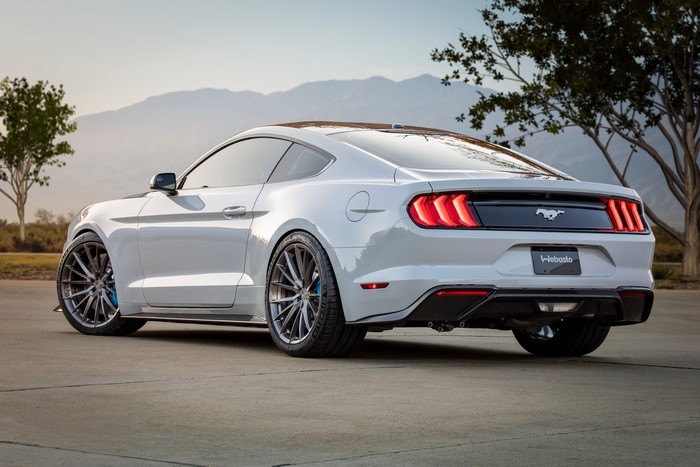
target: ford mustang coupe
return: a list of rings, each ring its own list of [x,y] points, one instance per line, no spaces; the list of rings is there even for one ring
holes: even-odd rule
[[[85,207],[72,222],[56,278],[60,308],[71,325],[85,334],[126,335],[152,320],[267,327],[280,350],[295,357],[346,356],[360,345],[368,331],[381,331],[400,326],[426,326],[442,332],[464,327],[510,330],[523,348],[534,355],[584,355],[600,347],[612,326],[642,323],[649,317],[653,300],[651,266],[654,242],[638,193],[625,187],[579,181],[551,167],[503,147],[448,131],[398,125],[328,122],[302,122],[256,128],[240,133],[209,151],[179,176],[165,172],[152,177],[149,192]]]

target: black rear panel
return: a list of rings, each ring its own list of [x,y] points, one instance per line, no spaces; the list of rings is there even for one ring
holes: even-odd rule
[[[614,228],[606,209],[605,201],[601,198],[576,195],[541,193],[481,193],[475,192],[470,195],[470,201],[483,226],[487,228],[528,230],[591,231],[610,231]]]

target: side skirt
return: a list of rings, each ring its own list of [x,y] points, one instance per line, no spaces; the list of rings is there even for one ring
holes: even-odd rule
[[[262,327],[267,327],[266,320],[254,315],[235,313],[222,313],[221,309],[168,308],[145,307],[139,312],[127,315],[122,315],[122,319],[138,319],[152,321],[177,322],[182,322],[200,324],[227,325]]]

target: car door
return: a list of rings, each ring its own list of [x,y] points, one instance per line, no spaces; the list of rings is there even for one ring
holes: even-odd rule
[[[246,246],[252,221],[256,214],[254,210],[255,202],[270,174],[291,143],[275,138],[251,138],[227,145],[214,151],[181,178],[177,194],[155,193],[139,214],[138,240],[139,252],[144,275],[142,286],[147,303],[153,307],[231,307],[235,301],[236,288],[244,274]]]

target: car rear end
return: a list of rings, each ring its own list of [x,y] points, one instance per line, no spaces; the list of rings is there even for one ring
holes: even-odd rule
[[[506,158],[491,160],[489,169],[424,168],[397,168],[396,179],[402,193],[411,193],[401,201],[399,221],[366,252],[351,271],[354,286],[342,291],[346,317],[349,322],[374,326],[429,325],[439,330],[449,330],[457,326],[535,330],[562,320],[580,319],[606,326],[640,323],[648,318],[653,301],[651,266],[655,240],[644,217],[641,199],[633,190],[617,186],[577,181],[522,156],[512,165]],[[358,146],[365,150],[375,149],[366,145],[362,139]],[[490,145],[486,150],[489,156],[495,151]],[[443,145],[453,143],[441,136]],[[380,145],[375,154],[388,148]],[[407,187],[421,187],[412,193]]]

